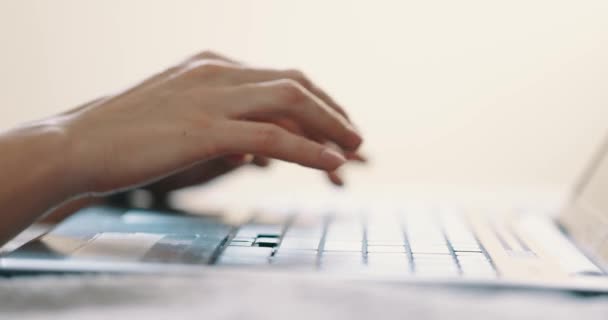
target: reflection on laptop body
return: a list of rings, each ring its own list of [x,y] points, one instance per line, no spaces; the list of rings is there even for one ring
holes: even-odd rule
[[[493,215],[450,208],[410,208],[358,210],[346,213],[335,211],[322,215],[311,215],[293,208],[281,214],[255,213],[240,223],[228,223],[222,215],[196,216],[144,210],[107,207],[93,207],[82,210],[43,236],[0,258],[0,273],[39,272],[123,271],[132,272],[189,272],[198,270],[205,265],[307,270],[348,277],[412,282],[501,285],[608,292],[608,196],[608,146],[604,145],[584,175],[571,200],[557,220],[541,215],[519,214]]]

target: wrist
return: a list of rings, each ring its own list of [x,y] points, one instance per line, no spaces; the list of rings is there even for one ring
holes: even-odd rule
[[[61,126],[53,126],[47,129],[49,145],[55,153],[55,173],[60,179],[60,184],[68,198],[78,197],[86,194],[85,181],[80,169],[82,165],[77,159],[75,149],[76,146],[75,139],[65,127]]]
[[[15,155],[15,158],[5,157],[5,167],[23,171],[13,172],[22,178],[14,185],[31,184],[33,189],[40,191],[40,197],[44,197],[50,206],[56,205],[64,201],[81,194],[75,179],[75,175],[71,172],[73,167],[70,157],[70,140],[66,132],[59,123],[48,121],[33,122],[7,132],[3,136],[2,143],[0,149],[8,155]]]
[[[86,190],[82,186],[82,178],[77,169],[78,167],[74,149],[75,144],[73,138],[65,126],[60,121],[42,121],[44,122],[34,123],[22,129],[24,135],[36,145],[35,150],[39,150],[37,155],[30,156],[38,156],[40,172],[51,181],[52,181],[59,201],[64,201],[84,194]]]
[[[60,123],[57,127],[53,128],[55,136],[50,139],[55,139],[55,142],[60,149],[65,151],[58,159],[61,163],[59,170],[64,178],[64,185],[70,192],[72,197],[87,195],[92,195],[94,190],[91,180],[92,174],[90,166],[90,157],[87,157],[87,144],[85,141],[84,135],[74,123],[75,119],[70,117]]]

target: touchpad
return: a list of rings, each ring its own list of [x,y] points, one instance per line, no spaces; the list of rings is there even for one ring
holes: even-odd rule
[[[72,258],[96,259],[98,258],[125,261],[137,261],[142,260],[145,255],[160,241],[165,237],[161,234],[143,233],[119,233],[107,232],[105,233],[99,233],[69,255]]]
[[[195,234],[167,234],[132,232],[104,232],[85,237],[72,237],[61,235],[48,234],[41,238],[27,244],[10,255],[14,257],[45,258],[62,259],[111,261],[122,262],[144,262],[190,264],[204,264],[209,263],[213,255],[223,239],[211,239]]]

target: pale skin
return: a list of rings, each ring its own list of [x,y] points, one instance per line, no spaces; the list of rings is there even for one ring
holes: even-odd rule
[[[340,186],[343,182],[336,170],[349,160],[364,161],[357,151],[363,140],[349,119],[344,109],[299,71],[264,69],[247,66],[213,52],[203,52],[118,94],[100,98],[70,111],[39,121],[29,123],[0,134],[0,165],[3,181],[0,185],[0,202],[4,208],[0,214],[0,244],[4,244],[25,228],[55,208],[73,199],[93,195],[98,196],[139,187],[164,192],[205,182],[249,163],[265,167],[270,159],[277,159],[328,172],[329,180]]]

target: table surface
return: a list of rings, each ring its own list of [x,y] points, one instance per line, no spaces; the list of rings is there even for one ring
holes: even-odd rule
[[[608,314],[608,297],[591,297],[583,298],[562,293],[511,291],[482,291],[467,289],[417,287],[365,282],[349,282],[292,274],[275,274],[246,271],[224,271],[210,270],[196,277],[103,275],[71,276],[52,276],[6,279],[0,280],[0,313],[4,318],[35,319],[107,319],[111,318],[186,319],[194,318],[227,319],[267,319],[271,318],[308,319],[367,319],[371,318],[388,319],[410,317],[417,319],[545,319],[605,319]]]

